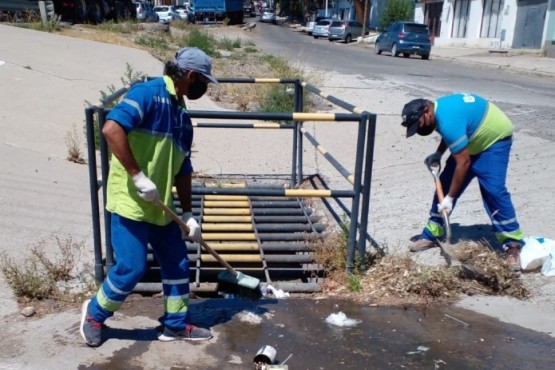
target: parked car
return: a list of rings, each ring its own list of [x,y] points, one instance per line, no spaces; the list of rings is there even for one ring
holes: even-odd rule
[[[329,35],[328,36],[329,41],[340,40],[346,43],[350,43],[353,38],[357,38],[362,35],[362,31],[363,27],[361,22],[354,20],[334,20],[330,25],[328,31]]]
[[[181,19],[190,23],[194,23],[194,13],[192,9],[189,5],[185,4],[186,5],[177,5],[175,6],[175,10],[179,15]]]
[[[149,22],[158,22],[159,18],[158,14],[154,11],[152,5],[148,3],[144,2],[135,2],[136,8],[136,18],[138,21]]]
[[[276,15],[274,10],[272,9],[264,8],[266,9],[262,9],[260,18],[260,22],[264,22],[271,23],[275,24],[277,20]]]
[[[174,6],[156,6],[152,9],[158,14],[159,18],[159,22],[164,24],[168,24],[175,20],[177,20],[181,19],[180,15],[177,13]]]
[[[315,18],[310,18],[313,20],[308,21],[306,24],[305,29],[305,33],[306,31],[308,35],[312,35],[313,29],[317,22],[323,19],[325,19],[325,17],[317,17],[314,19]]]
[[[323,37],[327,38],[329,34],[329,27],[333,20],[331,19],[323,19],[319,21],[318,21],[314,27],[312,34],[315,39],[318,39],[319,37]]]
[[[407,59],[411,54],[420,55],[425,60],[429,59],[431,51],[431,39],[428,27],[424,24],[408,22],[395,22],[388,27],[384,32],[377,37],[375,44],[375,53],[380,54],[384,51],[388,51],[395,57],[401,54]]]
[[[253,0],[245,0],[244,3],[244,16],[247,17],[254,17],[256,12],[256,8]]]

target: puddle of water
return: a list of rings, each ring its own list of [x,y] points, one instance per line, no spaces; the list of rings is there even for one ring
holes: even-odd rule
[[[366,369],[389,368],[430,369],[552,369],[555,356],[555,341],[551,337],[512,325],[466,310],[449,307],[438,307],[425,310],[417,308],[389,308],[361,307],[349,302],[330,300],[289,299],[257,306],[259,313],[267,311],[273,315],[269,318],[264,318],[259,325],[253,325],[234,319],[216,328],[221,332],[220,341],[229,352],[251,361],[256,351],[263,345],[270,345],[277,350],[276,362],[280,362],[292,355],[287,362],[290,369]],[[330,314],[342,312],[349,318],[362,320],[356,327],[339,327],[328,324],[324,321]],[[212,306],[218,302],[206,302]]]

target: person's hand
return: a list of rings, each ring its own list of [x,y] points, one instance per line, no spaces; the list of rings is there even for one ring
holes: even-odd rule
[[[135,186],[138,190],[138,194],[144,201],[152,202],[159,199],[159,194],[156,186],[142,171],[131,177]]]
[[[443,200],[439,205],[438,203],[438,212],[441,213],[442,213],[443,210],[446,210],[448,215],[449,214],[450,214],[453,208],[453,199],[451,196],[447,195],[446,195]]]
[[[439,165],[441,162],[441,160],[443,153],[436,151],[436,152],[426,157],[424,163],[429,167],[433,167]]]
[[[192,212],[184,212],[181,217],[182,219],[186,224],[189,229],[189,233],[183,236],[186,238],[198,243],[201,241],[201,229],[199,225],[195,219],[192,215]]]

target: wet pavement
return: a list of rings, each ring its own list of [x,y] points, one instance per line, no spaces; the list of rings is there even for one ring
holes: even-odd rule
[[[253,359],[262,345],[270,345],[277,350],[275,365],[285,362],[289,369],[371,369],[394,368],[427,369],[552,369],[555,358],[555,340],[547,335],[506,323],[466,310],[449,306],[390,308],[362,306],[351,302],[331,299],[319,300],[300,298],[278,300],[262,300],[256,303],[236,299],[230,300],[219,299],[193,300],[190,308],[195,325],[211,327],[216,335],[205,351],[216,359],[217,365],[180,366],[176,364],[172,369],[254,369]],[[143,369],[132,358],[148,348],[148,343],[156,338],[154,328],[131,331],[137,340],[136,345],[118,351],[109,361],[80,369]],[[159,298],[133,296],[121,311],[125,315],[145,315],[156,320],[163,304]],[[350,319],[361,320],[355,327],[340,327],[326,323],[325,319],[331,314],[342,312]],[[120,339],[131,333],[110,328],[108,341]],[[196,344],[180,343],[187,346]]]

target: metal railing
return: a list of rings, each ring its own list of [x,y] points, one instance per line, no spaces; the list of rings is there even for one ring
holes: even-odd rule
[[[366,251],[366,241],[373,241],[367,232],[376,123],[376,115],[323,92],[314,86],[296,79],[258,78],[225,78],[217,80],[221,83],[269,83],[290,84],[294,86],[294,109],[293,113],[257,112],[202,111],[189,110],[192,119],[207,119],[273,121],[292,121],[292,124],[261,123],[252,124],[236,123],[193,123],[196,128],[222,128],[255,129],[260,128],[293,129],[292,160],[290,179],[290,189],[262,188],[224,188],[210,187],[209,190],[195,187],[192,194],[267,196],[278,196],[302,198],[332,198],[336,201],[340,198],[351,198],[350,223],[348,236],[346,272],[353,272],[355,265],[355,255],[358,250],[360,263],[364,263]],[[85,109],[92,218],[95,259],[95,279],[100,283],[114,262],[110,225],[111,215],[106,209],[106,186],[109,169],[109,153],[107,144],[101,132],[111,105],[116,102],[127,92],[130,87],[124,87],[101,100],[97,105],[91,105]],[[351,173],[309,133],[303,127],[303,123],[308,121],[321,122],[358,122],[354,173]],[[352,186],[351,190],[316,189],[310,190],[297,188],[303,181],[303,136]],[[304,92],[310,92],[348,111],[350,113],[303,113]],[[102,190],[102,204],[104,223],[105,255],[103,256],[99,190]],[[98,179],[97,166],[96,140],[99,140],[101,175]],[[336,214],[335,219],[341,223]]]

